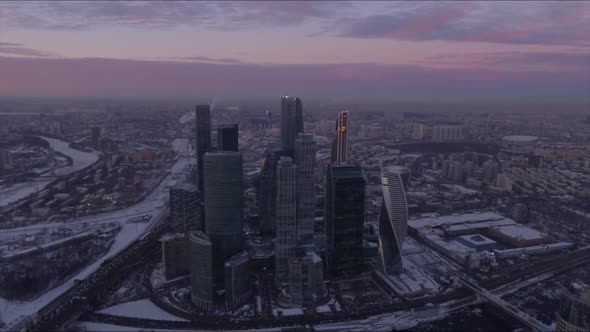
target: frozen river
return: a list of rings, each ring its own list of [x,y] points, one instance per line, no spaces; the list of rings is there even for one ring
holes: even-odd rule
[[[74,161],[72,165],[60,168],[54,171],[56,176],[64,176],[80,170],[94,163],[99,157],[98,152],[86,152],[70,148],[68,142],[53,138],[41,137],[49,143],[51,149],[70,157]],[[49,183],[54,180],[50,178],[37,179],[37,180],[20,183],[7,188],[0,188],[0,208],[27,196],[32,193],[42,190]]]

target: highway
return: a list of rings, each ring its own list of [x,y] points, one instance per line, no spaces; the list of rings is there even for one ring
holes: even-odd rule
[[[167,203],[168,195],[168,183],[177,178],[185,169],[192,159],[186,158],[178,158],[168,174],[155,189],[141,202],[128,208],[107,213],[79,218],[66,225],[78,225],[86,223],[91,227],[103,223],[118,222],[122,227],[115,237],[115,240],[108,253],[59,286],[48,291],[32,302],[10,302],[5,304],[0,301],[3,311],[3,319],[8,323],[8,329],[13,330],[20,326],[27,325],[29,319],[39,315],[35,313],[47,311],[53,304],[63,299],[64,294],[68,294],[69,290],[81,288],[81,283],[77,284],[73,280],[83,280],[92,276],[107,261],[126,251],[130,244],[142,239],[155,226],[166,217],[168,207]],[[133,224],[127,223],[128,218],[142,215],[151,215],[150,220],[145,223]],[[31,228],[63,227],[64,223],[58,223],[54,225],[41,225],[29,226],[14,231],[31,232]],[[5,235],[3,230],[0,234]]]

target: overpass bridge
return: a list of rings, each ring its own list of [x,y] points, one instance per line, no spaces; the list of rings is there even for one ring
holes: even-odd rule
[[[553,332],[552,328],[542,323],[516,307],[505,301],[500,297],[481,287],[477,283],[466,276],[456,273],[459,282],[466,288],[492,303],[505,312],[524,324],[537,331],[544,332]]]

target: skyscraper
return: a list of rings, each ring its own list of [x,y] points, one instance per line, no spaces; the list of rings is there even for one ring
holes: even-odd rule
[[[326,209],[325,213],[326,231],[326,261],[328,269],[335,275],[360,273],[362,269],[363,257],[363,232],[365,197],[365,183],[360,166],[346,165],[338,166],[330,165],[326,179]]]
[[[170,197],[169,201],[170,209],[170,221],[172,232],[187,232],[193,230],[203,230],[203,227],[201,217],[201,203],[200,194],[194,186],[188,183],[184,183],[170,188]]]
[[[297,134],[303,132],[303,125],[302,104],[300,98],[289,96],[283,96],[281,99],[281,146],[282,150],[291,153],[293,151]]]
[[[217,151],[239,151],[239,139],[238,124],[221,124],[217,126]]]
[[[383,197],[379,213],[379,251],[385,273],[390,274],[399,274],[403,272],[403,264],[401,255],[402,251],[402,243],[407,232],[408,212],[405,191],[409,182],[410,172],[409,168],[398,166],[387,166],[381,170]]]
[[[204,310],[211,310],[213,306],[214,296],[213,271],[212,244],[206,234],[200,231],[194,231],[189,234],[189,239],[191,247],[191,299],[194,305]]]
[[[336,165],[340,165],[347,164],[348,160],[347,149],[348,140],[347,142],[348,124],[348,111],[346,110],[339,113],[336,120],[336,137],[333,145],[332,146],[332,163]]]
[[[268,150],[261,166],[261,173],[257,190],[257,201],[259,210],[260,226],[260,230],[263,235],[274,235],[276,231],[276,204],[277,180],[276,176],[277,172],[277,164],[281,157],[287,155],[280,150]]]
[[[225,264],[225,306],[230,309],[234,309],[244,304],[249,299],[253,292],[250,282],[249,257],[247,252],[242,251],[230,258]]]
[[[277,184],[276,207],[276,229],[275,274],[277,284],[286,283],[289,271],[289,259],[295,256],[295,252],[297,241],[297,234],[296,183],[297,169],[290,157],[282,157],[277,164]]]
[[[223,270],[225,261],[242,249],[242,242],[242,156],[240,152],[226,151],[205,153],[204,160],[204,202],[206,219],[205,220],[205,231],[213,246],[213,265],[216,287],[223,288]]]
[[[297,167],[296,187],[297,197],[297,237],[299,246],[308,247],[313,245],[314,222],[315,216],[315,176],[316,144],[311,133],[300,133],[295,142],[294,161]]]
[[[196,128],[196,146],[198,173],[198,188],[201,193],[203,193],[203,158],[205,154],[211,150],[211,113],[209,105],[197,105],[195,110]]]
[[[322,260],[314,251],[308,251],[303,256],[295,258],[289,259],[289,303],[296,305],[309,305],[315,303],[323,298],[325,291],[323,283],[323,269]]]

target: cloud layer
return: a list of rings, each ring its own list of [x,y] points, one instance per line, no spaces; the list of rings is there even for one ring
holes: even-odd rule
[[[297,26],[310,23],[323,27],[311,35],[328,35],[359,38],[382,38],[398,40],[425,41],[433,40],[527,44],[557,44],[583,46],[590,46],[588,35],[590,28],[590,2],[580,1],[499,2],[487,1],[475,2],[467,1],[445,2],[374,2],[292,1],[206,2],[202,1],[186,2],[152,1],[146,2],[96,1],[80,3],[53,1],[49,2],[4,2],[0,9],[0,18],[4,26],[31,29],[82,30],[114,25],[147,28],[162,28],[185,25],[207,29],[229,31],[243,29]]]
[[[104,59],[0,58],[0,71],[5,79],[0,82],[0,96],[135,96],[150,97],[191,96],[206,97],[220,94],[240,96],[267,96],[289,94],[308,96],[385,96],[401,98],[412,97],[493,97],[535,96],[584,98],[590,90],[590,78],[588,73],[560,73],[502,71],[477,68],[437,68],[418,66],[372,64],[294,65],[267,65],[198,63]]]

